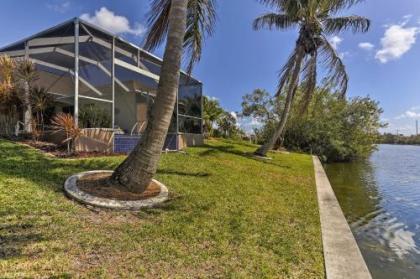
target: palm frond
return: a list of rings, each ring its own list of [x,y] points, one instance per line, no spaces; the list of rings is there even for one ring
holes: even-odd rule
[[[199,62],[202,52],[202,45],[205,38],[210,36],[214,33],[214,29],[216,20],[216,0],[189,0],[188,4],[187,27],[184,39],[184,44],[183,46],[186,54],[187,68],[187,72],[190,74],[195,63]],[[150,12],[148,14],[148,21],[147,19],[148,30],[144,44],[144,48],[148,50],[153,50],[162,44],[165,40],[167,35],[168,29],[169,12],[171,7],[171,0],[153,0]]]
[[[188,7],[187,27],[184,39],[184,43],[183,46],[186,53],[187,65],[187,73],[191,74],[194,65],[200,61],[202,52],[202,45],[205,37],[213,36],[216,19],[216,13],[215,0],[189,0]]]
[[[259,30],[264,28],[268,28],[269,30],[276,29],[287,29],[295,27],[298,23],[298,19],[297,18],[293,18],[286,14],[268,13],[261,16],[260,16],[253,21],[253,29],[255,30]]]
[[[169,13],[171,5],[171,0],[153,0],[151,6],[150,10],[147,14],[147,22],[148,30],[145,37],[144,48],[147,50],[152,50],[156,48],[163,43],[166,38],[168,30],[169,17]]]
[[[290,79],[294,68],[295,68],[296,64],[296,60],[298,52],[297,48],[295,48],[295,49],[288,59],[288,60],[280,72],[279,77],[279,82],[275,96],[278,97],[284,92],[284,90],[289,82]]]
[[[346,16],[344,17],[327,18],[322,21],[324,26],[324,30],[327,34],[331,34],[340,32],[346,30],[352,30],[353,33],[362,32],[367,32],[370,27],[370,20],[364,17],[358,16]]]
[[[348,83],[348,77],[345,66],[342,60],[336,51],[325,37],[326,36],[322,36],[323,42],[321,49],[321,54],[323,58],[323,62],[325,66],[328,71],[327,77],[327,81],[330,85],[335,87],[340,95],[344,97],[347,91]]]
[[[310,57],[307,61],[305,66],[303,70],[303,74],[302,87],[303,93],[301,105],[301,113],[304,113],[307,109],[311,101],[316,87],[317,81],[317,60],[318,54],[316,50]]]
[[[18,59],[20,60],[16,60],[16,72],[15,74],[18,80],[25,82],[29,84],[30,84],[35,81],[39,78],[39,75],[36,69],[35,65],[31,60],[25,59]]]
[[[347,9],[365,0],[321,0],[319,5],[320,5],[321,10],[324,12],[332,13],[336,13],[343,9]]]

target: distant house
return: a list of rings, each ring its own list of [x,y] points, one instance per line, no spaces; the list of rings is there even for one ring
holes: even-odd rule
[[[141,137],[148,120],[148,112],[154,101],[158,84],[162,60],[150,53],[110,33],[80,19],[76,18],[34,35],[30,37],[0,49],[0,55],[5,54],[15,58],[24,57],[33,61],[39,73],[39,78],[36,82],[38,86],[46,88],[54,97],[55,103],[52,113],[64,112],[72,114],[79,125],[85,128],[84,135],[78,143],[77,150],[102,150],[121,152],[129,152]],[[182,71],[177,100],[165,147],[169,149],[179,149],[189,145],[201,144],[203,140],[202,115],[202,83]],[[92,112],[100,114],[101,120],[85,118],[92,117]]]

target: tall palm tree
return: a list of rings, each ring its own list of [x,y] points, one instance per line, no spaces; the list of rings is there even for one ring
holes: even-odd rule
[[[38,77],[37,71],[36,70],[35,65],[32,61],[25,59],[18,61],[16,69],[16,77],[18,85],[18,89],[19,95],[23,104],[24,110],[24,130],[27,134],[32,132],[33,117],[32,116],[32,107],[31,94],[33,83]]]
[[[284,130],[293,100],[298,87],[302,88],[304,96],[302,104],[302,111],[306,110],[314,92],[317,81],[317,67],[320,62],[327,69],[327,82],[338,90],[344,98],[347,90],[348,78],[342,59],[328,40],[327,37],[348,29],[354,32],[368,32],[370,25],[369,19],[359,16],[334,16],[339,12],[363,0],[258,0],[264,4],[276,10],[256,18],[253,24],[255,31],[263,28],[285,30],[299,28],[299,35],[294,50],[282,69],[276,96],[286,94],[286,99],[280,120],[271,138],[254,153],[257,155],[266,156],[267,152],[273,148],[276,142],[281,136]]]
[[[172,116],[176,100],[179,84],[182,55],[185,49],[190,57],[187,70],[191,73],[193,65],[200,60],[202,42],[204,34],[211,34],[215,18],[213,0],[153,0],[148,22],[150,28],[146,38],[146,48],[151,49],[157,47],[166,39],[166,44],[161,71],[156,100],[150,114],[147,127],[141,141],[121,165],[117,167],[111,178],[112,182],[126,188],[130,191],[140,193],[145,191],[156,171]]]

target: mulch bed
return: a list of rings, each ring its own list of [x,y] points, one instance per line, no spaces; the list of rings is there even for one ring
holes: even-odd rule
[[[96,173],[83,176],[82,178],[77,181],[77,185],[79,189],[83,191],[96,197],[112,199],[129,201],[142,200],[148,199],[159,195],[160,191],[160,186],[153,182],[149,185],[145,192],[141,193],[141,194],[129,192],[122,188],[110,183],[110,173]]]
[[[41,141],[25,140],[18,140],[19,143],[23,144],[28,145],[41,151],[49,154],[59,158],[89,158],[94,157],[113,156],[117,156],[124,155],[118,153],[96,152],[74,152],[69,154],[67,151],[67,147],[62,145],[58,145],[53,143]]]

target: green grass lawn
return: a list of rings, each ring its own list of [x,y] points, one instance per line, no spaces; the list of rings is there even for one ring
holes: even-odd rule
[[[271,154],[273,161],[262,162],[248,157],[243,153],[253,151],[254,146],[218,140],[209,141],[208,146],[188,149],[186,154],[172,153],[163,155],[157,176],[173,193],[173,199],[159,208],[145,210],[137,213],[100,210],[91,210],[66,198],[63,193],[63,183],[69,175],[82,171],[100,169],[113,169],[123,160],[123,156],[73,160],[48,157],[31,148],[0,140],[0,278],[42,277],[65,278],[70,277],[107,278],[124,277],[171,278],[323,278],[324,274],[320,226],[311,156],[300,154]]]

